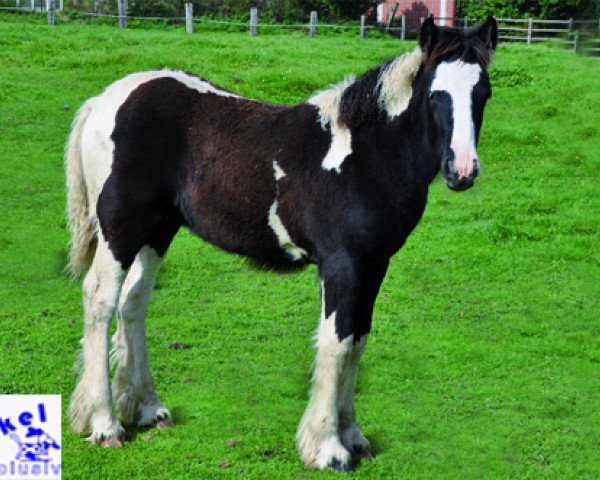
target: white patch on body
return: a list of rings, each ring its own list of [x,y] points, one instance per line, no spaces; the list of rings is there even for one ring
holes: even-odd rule
[[[348,155],[352,154],[351,142],[352,142],[350,130],[341,126],[336,122],[332,122],[331,129],[332,141],[329,149],[325,157],[322,162],[322,168],[325,170],[334,170],[340,175],[342,164]]]
[[[338,431],[339,420],[338,413],[338,405],[340,382],[340,376],[345,362],[352,348],[353,334],[340,341],[336,332],[336,311],[325,317],[325,293],[323,281],[321,282],[322,296],[322,308],[320,324],[317,330],[315,345],[317,349],[310,398],[307,409],[300,423],[297,434],[297,444],[302,460],[308,465],[323,469],[328,468],[334,459],[340,462],[343,466],[347,466],[350,461],[350,453],[341,442]]]
[[[278,181],[286,175],[286,174],[280,166],[276,160],[273,160],[273,168],[276,182],[277,181]]]
[[[307,252],[303,249],[299,247],[293,242],[289,233],[283,224],[282,220],[277,213],[278,204],[277,196],[274,202],[269,209],[268,223],[276,236],[279,244],[290,256],[294,260],[300,260],[302,257],[307,255]],[[287,175],[279,165],[277,161],[273,160],[273,168],[275,180],[277,182]],[[277,185],[276,190],[278,197],[279,193],[279,185]]]
[[[295,245],[277,213],[278,202],[276,199],[269,209],[268,223],[278,239],[279,244],[290,256],[294,260],[300,260],[302,257],[307,255],[307,252],[303,249]]]
[[[412,82],[425,58],[425,54],[418,46],[410,52],[404,54],[392,61],[389,65],[382,73],[379,79],[378,85],[379,89],[379,104],[382,109],[387,112],[388,118],[392,119],[398,116],[406,110],[412,96]]]
[[[443,91],[448,93],[452,99],[453,127],[451,141],[451,147],[455,154],[455,166],[460,176],[468,176],[474,168],[474,161],[477,157],[475,142],[475,129],[472,117],[472,92],[475,85],[479,82],[482,69],[478,64],[468,63],[459,60],[451,62],[443,62],[437,68],[435,76],[431,86],[431,91]]]
[[[350,130],[339,123],[339,106],[343,93],[354,81],[354,77],[349,77],[341,83],[319,93],[307,101],[308,103],[314,105],[319,108],[320,122],[324,131],[330,125],[331,137],[331,144],[329,149],[321,164],[324,170],[335,170],[339,175],[343,163],[346,157],[352,153],[352,142]]]

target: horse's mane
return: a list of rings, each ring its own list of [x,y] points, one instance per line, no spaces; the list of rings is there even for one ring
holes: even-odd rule
[[[348,77],[342,82],[316,94],[307,102],[319,107],[320,117],[323,128],[328,124],[348,127],[352,127],[374,116],[380,116],[382,111],[393,117],[405,110],[412,95],[412,81],[424,60],[424,54],[419,47],[395,59],[382,64],[372,69],[356,80],[352,76]]]
[[[380,117],[395,118],[407,109],[413,93],[412,82],[423,65],[427,69],[432,69],[444,59],[455,58],[466,61],[476,61],[485,69],[493,60],[493,49],[478,38],[476,34],[478,27],[465,30],[444,27],[440,27],[438,37],[432,49],[427,53],[418,46],[411,51],[372,69],[356,80],[350,77],[311,98],[308,102],[319,107],[323,127],[329,123],[345,127],[352,128]]]
[[[439,35],[425,62],[426,69],[432,69],[444,59],[450,57],[466,61],[475,61],[479,63],[482,68],[486,68],[492,63],[494,50],[491,45],[487,45],[475,35],[480,27],[473,27],[465,30],[443,27],[439,27]]]
[[[346,89],[356,81],[354,75],[349,75],[341,82],[319,92],[308,100],[308,103],[312,104],[318,107],[320,112],[320,120],[324,130],[328,124],[338,123],[337,122],[339,111],[340,102],[343,94]]]

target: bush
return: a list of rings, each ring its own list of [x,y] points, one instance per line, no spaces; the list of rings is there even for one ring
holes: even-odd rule
[[[600,1],[595,0],[483,0],[457,0],[457,16],[465,16],[482,19],[489,15],[493,15],[499,18],[513,18],[532,17],[545,19],[596,18],[600,15]]]

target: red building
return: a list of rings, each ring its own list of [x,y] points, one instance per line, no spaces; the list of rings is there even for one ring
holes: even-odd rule
[[[408,29],[418,29],[421,17],[425,18],[432,14],[437,18],[441,18],[445,17],[449,19],[445,21],[441,19],[435,21],[440,25],[451,25],[453,24],[449,18],[455,16],[456,0],[385,0],[377,7],[377,20],[380,22],[386,22],[393,11],[394,4],[398,3],[398,7],[396,13],[395,19],[405,14]]]

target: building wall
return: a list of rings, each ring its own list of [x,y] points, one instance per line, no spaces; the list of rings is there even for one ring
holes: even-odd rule
[[[425,18],[432,14],[436,17],[442,17],[442,6],[443,0],[385,0],[379,5],[378,12],[378,21],[382,22],[386,22],[393,9],[394,4],[398,2],[399,6],[396,14],[396,18],[406,15],[407,25],[408,29],[417,29],[420,25],[420,17]],[[454,17],[455,13],[455,0],[446,0],[446,10],[445,17]],[[444,23],[450,26],[454,24],[449,20]],[[437,20],[436,23],[443,24],[443,21]]]

